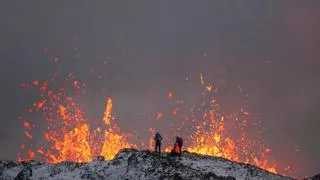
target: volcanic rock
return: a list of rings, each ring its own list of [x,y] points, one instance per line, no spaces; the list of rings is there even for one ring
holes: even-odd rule
[[[138,151],[134,149],[123,149],[117,154],[113,160],[104,160],[101,158],[89,163],[64,162],[56,164],[51,164],[32,162],[23,164],[19,162],[9,161],[0,161],[0,179],[50,179],[88,179],[93,180],[98,179],[128,179],[132,180],[139,179],[176,180],[199,179],[208,180],[247,180],[251,179],[256,180],[268,180],[272,179],[279,180],[291,180],[292,178],[274,174],[254,166],[246,164],[233,162],[222,158],[206,156],[186,152],[180,157],[172,157],[166,153],[158,154],[146,150],[142,151]]]
[[[98,156],[97,159],[97,161],[105,161],[105,157],[103,156]]]
[[[320,174],[318,174],[312,177],[305,178],[304,180],[320,180]]]

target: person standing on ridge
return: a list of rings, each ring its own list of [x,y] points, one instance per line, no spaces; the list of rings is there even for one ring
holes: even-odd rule
[[[176,137],[176,142],[178,145],[180,153],[179,155],[180,157],[182,153],[183,139],[181,137],[177,136]]]
[[[155,137],[154,135],[155,147],[155,152],[157,152],[158,151],[160,155],[161,151],[161,145],[162,137],[159,132],[156,132]]]

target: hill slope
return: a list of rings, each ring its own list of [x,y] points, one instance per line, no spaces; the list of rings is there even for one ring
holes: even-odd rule
[[[264,180],[262,179],[288,180],[293,178],[273,174],[259,168],[249,165],[236,163],[222,158],[203,156],[185,152],[181,158],[177,157],[171,157],[166,154],[161,154],[160,156],[149,151],[139,151],[132,149],[125,149],[120,151],[114,159],[110,161],[104,161],[101,157],[94,161],[89,163],[81,163],[65,162],[57,164],[47,164],[39,162],[33,162],[21,163],[13,161],[0,161],[0,179],[75,179],[127,179],[131,180],[138,179],[205,179],[222,180],[243,179]]]

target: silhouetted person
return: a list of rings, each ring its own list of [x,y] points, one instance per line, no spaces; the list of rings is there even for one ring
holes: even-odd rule
[[[157,152],[158,151],[160,155],[161,151],[161,145],[162,137],[159,132],[156,132],[155,137],[154,135],[155,147],[155,152]]]
[[[181,137],[177,136],[176,137],[176,142],[178,145],[180,152],[179,156],[181,156],[182,152],[183,140]]]

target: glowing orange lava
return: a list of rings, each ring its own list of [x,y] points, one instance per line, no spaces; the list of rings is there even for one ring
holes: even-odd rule
[[[115,125],[111,126],[111,120],[110,121],[111,116],[112,106],[112,102],[111,98],[108,98],[105,112],[104,117],[104,121],[107,126],[110,126],[105,130],[104,135],[105,139],[102,147],[101,154],[103,156],[107,159],[109,160],[113,158],[121,149],[126,148],[132,147],[137,148],[137,146],[133,144],[129,144],[126,139],[126,136],[119,133],[120,132],[116,132],[119,128]]]
[[[85,162],[89,162],[98,156],[101,155],[108,159],[112,159],[121,149],[130,147],[135,148],[138,146],[128,143],[127,139],[128,135],[120,132],[120,128],[115,124],[112,123],[112,102],[111,98],[107,98],[106,108],[103,119],[105,126],[96,128],[95,130],[90,130],[90,122],[85,117],[83,112],[70,96],[64,96],[61,94],[66,94],[66,88],[60,88],[58,92],[49,89],[46,82],[40,86],[41,96],[40,94],[41,100],[32,107],[34,108],[29,108],[27,112],[43,111],[46,115],[47,128],[43,135],[45,140],[47,141],[47,146],[38,146],[34,152],[32,148],[22,145],[21,148],[28,151],[22,159],[22,153],[18,153],[18,161],[24,161],[34,159],[37,152],[45,162],[51,163],[58,163],[64,161]],[[32,139],[32,135],[29,131],[31,127],[30,123],[25,121],[22,125],[26,128],[25,135],[30,139]],[[74,81],[66,80],[72,82],[72,86],[75,90],[79,88],[79,81]],[[34,87],[38,85],[38,83],[33,83]],[[79,94],[76,90],[73,94]]]
[[[202,111],[201,120],[195,122],[195,132],[190,136],[191,141],[186,148],[187,151],[206,155],[221,157],[234,161],[252,164],[267,170],[271,172],[276,173],[276,165],[273,163],[272,165],[267,159],[266,154],[272,150],[264,147],[264,145],[254,141],[247,138],[244,131],[235,139],[228,135],[232,131],[225,129],[225,117],[219,113],[217,101],[213,95],[209,102],[204,102],[203,104],[209,103],[209,108]],[[200,81],[202,86],[210,93],[213,86],[205,85],[204,79],[202,74],[200,74]],[[244,112],[245,116],[250,114],[248,112]],[[260,153],[257,149],[262,149]],[[252,151],[253,148],[256,151]]]
[[[72,91],[68,91],[66,87],[55,90],[50,89],[48,82],[33,81],[33,83],[27,84],[22,84],[21,87],[27,89],[32,87],[40,90],[40,100],[27,110],[29,112],[43,112],[45,115],[46,128],[43,134],[45,142],[37,147],[33,147],[25,145],[21,146],[25,153],[19,153],[19,161],[34,159],[37,155],[45,161],[51,163],[58,163],[63,161],[90,162],[100,155],[109,160],[113,158],[120,149],[127,148],[138,148],[136,144],[129,143],[128,138],[131,134],[122,133],[119,127],[114,121],[114,117],[112,113],[113,107],[113,102],[109,96],[106,100],[106,105],[103,119],[104,125],[97,127],[90,127],[90,122],[80,107],[75,101],[76,97],[80,94],[80,90],[82,85],[79,81],[69,77],[64,83],[69,84]],[[267,155],[271,150],[259,144],[253,140],[248,139],[244,131],[236,138],[229,136],[231,130],[226,130],[226,117],[219,111],[217,102],[214,96],[211,96],[199,107],[201,114],[199,119],[194,118],[192,129],[184,130],[188,133],[184,138],[186,141],[184,147],[187,151],[206,155],[222,157],[234,161],[252,164],[272,172],[276,172],[276,164],[271,164],[268,160]],[[213,83],[206,83],[202,73],[200,75],[200,83],[206,92],[212,93]],[[29,121],[24,121],[25,134],[29,139],[33,138],[31,130],[34,128]],[[178,99],[174,99],[172,91],[168,92],[168,99],[174,101],[178,107],[184,105],[184,100]],[[150,128],[149,150],[153,150],[154,146],[153,139],[154,129]],[[180,116],[181,109],[176,107],[169,113],[175,117]],[[154,119],[160,120],[165,114],[158,112]],[[177,131],[183,129],[186,122],[182,121]],[[171,147],[164,147],[166,152],[170,151]],[[249,116],[249,112],[244,111],[243,114]],[[191,108],[192,111],[197,108]],[[181,116],[189,116],[181,114]],[[141,142],[141,144],[149,144]]]

